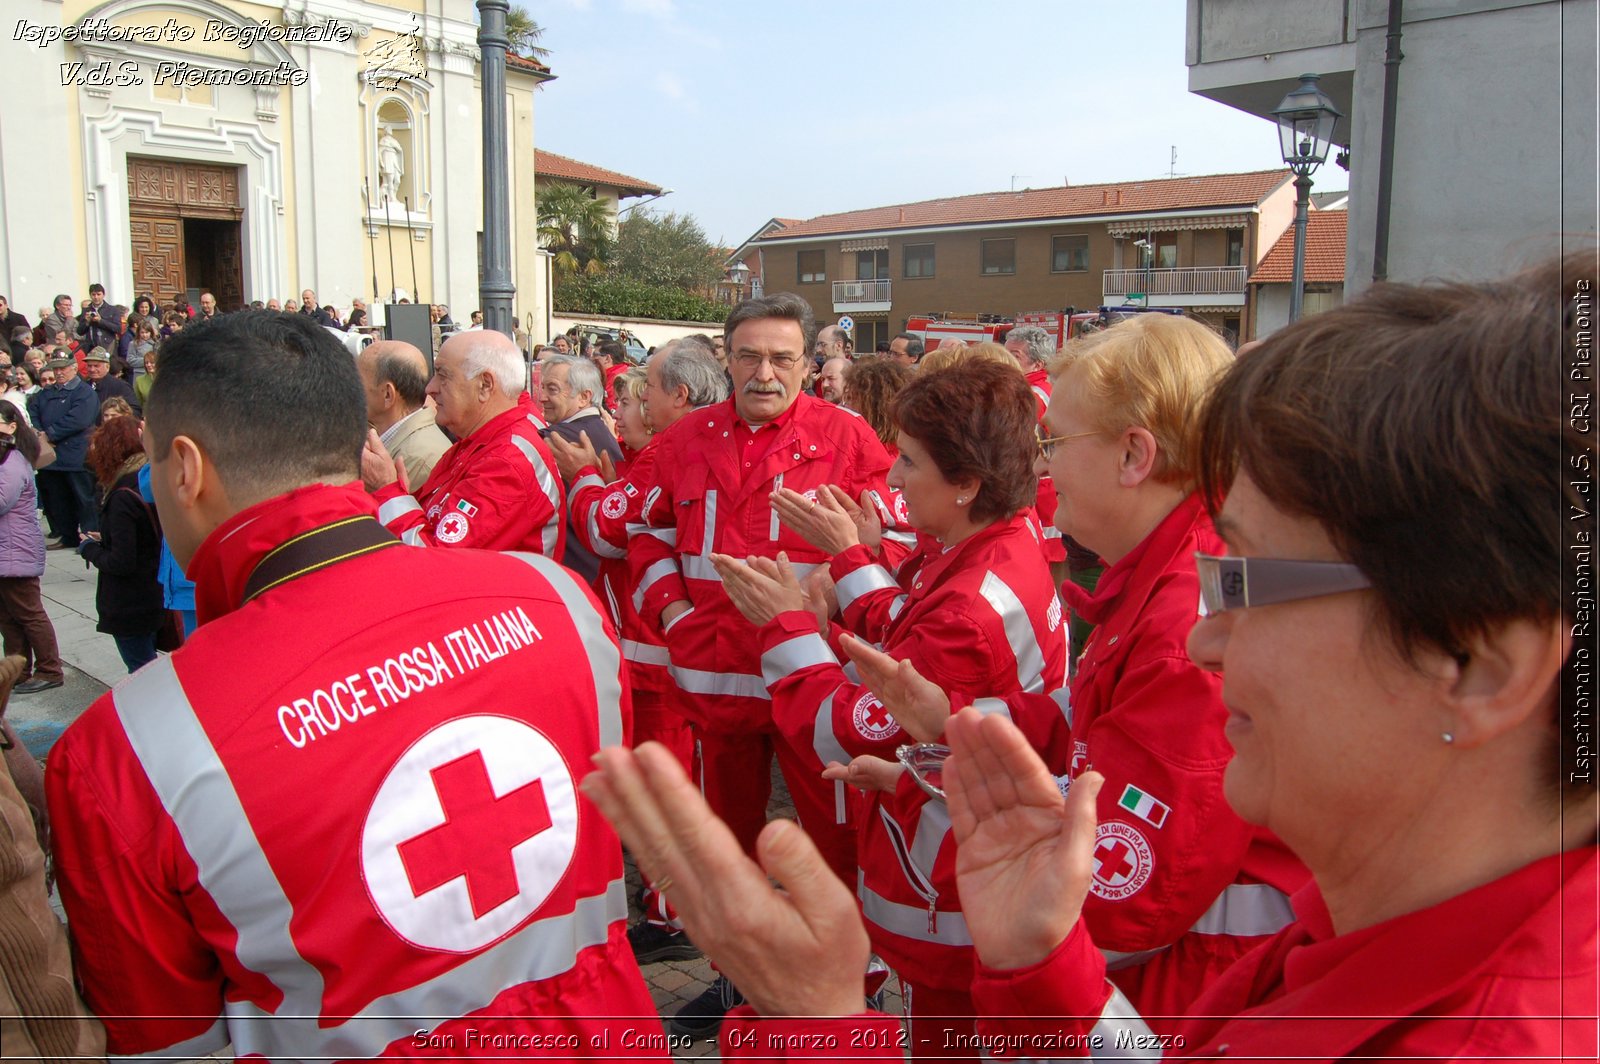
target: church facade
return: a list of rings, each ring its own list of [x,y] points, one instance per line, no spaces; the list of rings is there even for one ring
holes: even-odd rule
[[[358,297],[376,308],[394,297],[447,305],[461,321],[477,306],[482,236],[482,113],[475,9],[470,0],[289,0],[12,0],[7,5],[0,70],[6,89],[0,125],[0,293],[29,318],[61,292],[82,298],[91,282],[104,283],[111,301],[127,305],[146,292],[162,302],[210,289],[223,309],[315,289],[321,302],[346,308]],[[535,61],[510,57],[506,82],[515,311],[521,323],[547,319],[547,258],[538,250],[534,201],[534,107],[536,87],[551,74]]]

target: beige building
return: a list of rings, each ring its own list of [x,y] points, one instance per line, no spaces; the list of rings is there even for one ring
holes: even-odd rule
[[[463,318],[478,302],[482,217],[481,94],[472,0],[105,0],[7,0],[4,121],[0,121],[0,291],[29,318],[61,291],[82,298],[91,282],[103,282],[112,301],[129,305],[142,292],[164,300],[211,290],[225,309],[257,299],[298,297],[303,288],[314,288],[323,302],[346,308],[356,296],[379,304],[398,292],[418,301],[450,304]],[[506,102],[512,209],[512,271],[519,314],[543,314],[544,272],[533,213],[535,88],[552,75],[532,59],[508,59]]]
[[[795,291],[811,302],[819,320],[854,319],[856,350],[867,351],[904,328],[908,317],[932,313],[961,318],[1116,305],[1147,295],[1149,305],[1178,307],[1241,339],[1253,335],[1247,275],[1293,218],[1293,187],[1287,170],[1266,171],[990,193],[826,215],[802,221],[774,219],[729,257],[730,264],[756,262],[750,271],[763,291]]]

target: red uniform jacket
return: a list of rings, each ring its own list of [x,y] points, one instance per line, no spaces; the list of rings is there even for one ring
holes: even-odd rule
[[[1227,714],[1221,700],[1221,678],[1191,663],[1185,644],[1197,615],[1199,591],[1194,552],[1224,553],[1197,496],[1190,495],[1132,551],[1103,573],[1093,596],[1070,581],[1061,589],[1069,604],[1095,625],[1072,681],[1069,716],[1023,715],[1018,704],[1026,695],[1006,698],[1021,728],[1038,719],[1051,723],[1050,733],[1030,736],[1065,785],[1091,767],[1106,778],[1097,803],[1099,823],[1093,882],[1083,913],[1117,980],[1142,1013],[1176,1015],[1213,977],[1260,939],[1292,921],[1287,896],[1304,884],[1309,873],[1271,834],[1242,822],[1223,799],[1223,773],[1233,751],[1222,734]]]
[[[1104,976],[1104,962],[1081,921],[1056,951],[1035,967],[1008,972],[980,968],[974,988],[981,1040],[995,1059],[1072,1058],[1295,1060],[1315,1064],[1353,1059],[1594,1061],[1597,1056],[1597,893],[1600,889],[1600,857],[1593,846],[1540,860],[1502,879],[1424,909],[1345,935],[1334,934],[1317,888],[1310,884],[1293,899],[1300,920],[1240,959],[1188,1009],[1194,1018],[1181,1021],[1172,1034],[1155,1035]],[[723,1056],[770,1059],[902,1059],[905,1042],[899,1018],[870,1013],[828,1020],[762,1018],[743,1006],[731,1013],[722,1033]]]
[[[780,486],[804,493],[833,483],[855,498],[868,489],[884,492],[888,458],[883,447],[860,416],[802,393],[786,413],[753,433],[738,416],[732,399],[688,414],[657,437],[655,476],[639,486],[644,498],[639,521],[630,527],[629,562],[637,576],[634,604],[645,617],[658,617],[663,607],[676,600],[688,600],[694,609],[675,620],[665,633],[671,657],[670,670],[685,718],[712,732],[747,733],[772,727],[770,702],[759,664],[761,645],[753,629],[729,600],[708,558],[713,551],[740,558],[786,552],[801,576],[829,558],[780,522],[769,497]]]
[[[895,580],[860,545],[838,555],[831,565],[845,625],[948,690],[1028,691],[1044,696],[1065,684],[1067,651],[1063,613],[1028,515],[1020,514],[983,529],[946,552],[935,542],[908,559]],[[907,774],[893,796],[869,791],[860,829],[858,891],[875,950],[891,965],[923,985],[965,991],[972,981],[972,949],[955,889],[953,840],[945,804],[929,798]],[[773,716],[788,743],[797,750],[813,749],[819,765],[868,753],[893,760],[896,746],[912,741],[869,690],[849,677],[817,631],[813,614],[793,611],[762,628],[762,668],[773,698]],[[1047,713],[1060,715],[1046,697]],[[1022,712],[1038,712],[1032,702]]]
[[[1597,891],[1600,887],[1600,852],[1593,846],[1543,859],[1500,879],[1433,906],[1340,936],[1335,933],[1318,889],[1310,883],[1293,898],[1298,921],[1237,962],[1185,1011],[1191,1013],[1165,1041],[1169,1057],[1322,1060],[1394,1058],[1449,1060],[1594,1060],[1596,1056]],[[1158,1043],[1102,976],[1102,963],[1082,922],[1051,956],[1033,968],[1009,972],[981,970],[975,989],[981,1015],[993,1017],[1090,1017],[1087,1021],[995,1019],[979,1022],[985,1036],[1012,1037],[1074,1029],[1101,1034],[1107,1044],[1143,1037],[1148,1047]],[[1059,1047],[1056,1056],[1086,1055],[1084,1048]]]
[[[598,590],[617,625],[634,692],[660,695],[672,687],[666,669],[669,659],[658,621],[643,617],[635,607],[627,555],[627,524],[631,515],[636,517],[643,499],[635,482],[652,480],[657,450],[654,439],[618,469],[619,481],[608,485],[593,466],[581,469],[569,492],[570,535],[600,559]]]
[[[565,501],[561,481],[547,443],[539,435],[545,424],[535,413],[525,392],[515,408],[495,417],[446,451],[421,489],[408,496],[395,483],[376,492],[380,521],[409,545],[467,547],[504,551],[528,551],[560,559],[565,543]]]
[[[626,903],[620,845],[604,819],[575,793],[596,749],[625,742],[628,695],[614,636],[590,593],[550,559],[476,551],[417,552],[393,544],[275,584],[244,602],[246,581],[275,548],[318,527],[370,521],[375,505],[356,485],[307,487],[240,512],[209,536],[189,566],[204,624],[174,656],[160,658],[92,705],[53,749],[47,781],[60,881],[87,1003],[105,1018],[112,1052],[202,1056],[231,1041],[239,1057],[358,1059],[426,1053],[438,1056],[583,1055],[590,1035],[616,1038],[639,1022],[588,1018],[656,1015],[624,935]]]
[[[1061,533],[1054,523],[1057,498],[1052,479],[1047,474],[1039,477],[1039,484],[1034,511],[1046,541],[1045,556],[1047,561],[1053,563],[1065,560],[1067,556],[1065,544]],[[1052,391],[1051,379],[1045,367],[1040,366],[1026,373],[1026,379],[1037,401],[1037,419],[1042,427],[1044,416]]]

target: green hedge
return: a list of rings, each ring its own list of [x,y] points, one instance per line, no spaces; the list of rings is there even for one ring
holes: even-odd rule
[[[697,322],[721,322],[726,320],[731,307],[682,290],[616,276],[578,277],[560,280],[555,292],[555,310],[559,313],[570,313]]]

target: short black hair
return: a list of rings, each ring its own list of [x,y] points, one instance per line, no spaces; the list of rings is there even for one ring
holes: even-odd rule
[[[596,350],[612,359],[614,364],[621,365],[630,364],[627,353],[627,348],[622,343],[612,340],[608,340],[597,345]]]
[[[189,436],[201,446],[231,490],[262,498],[321,480],[357,479],[367,427],[365,393],[352,357],[326,329],[301,316],[274,310],[227,315],[190,325],[162,344],[160,370],[144,408],[155,459],[165,458],[176,435]]]

